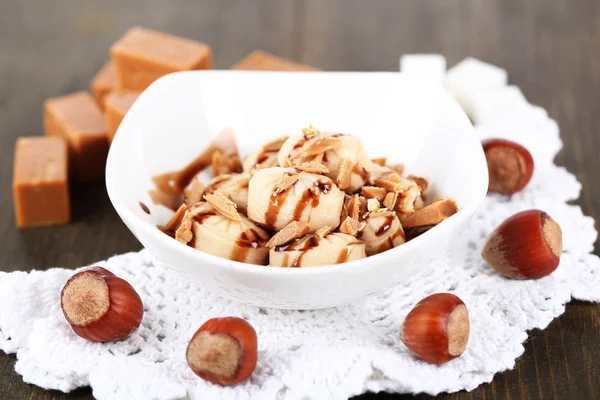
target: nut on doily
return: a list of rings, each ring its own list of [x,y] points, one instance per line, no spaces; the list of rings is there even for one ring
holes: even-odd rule
[[[77,335],[91,341],[104,342],[123,339],[129,336],[140,326],[144,312],[143,305],[140,297],[133,287],[126,281],[118,277],[111,272],[101,267],[90,267],[72,276],[65,285],[61,293],[61,307],[65,317]]]
[[[240,383],[246,380],[255,369],[257,361],[257,336],[253,327],[246,320],[236,317],[213,318],[204,323],[193,336],[186,350],[186,357],[188,364],[194,373],[203,379],[213,383],[226,386]]]
[[[534,162],[532,157],[528,150],[519,144],[503,139],[489,139],[482,142],[483,149],[486,157],[489,174],[489,191],[504,194],[512,194],[517,192],[524,188],[530,180],[532,176],[534,168]]]
[[[505,277],[520,279],[537,279],[548,275],[555,271],[559,264],[562,251],[562,231],[559,225],[545,212],[538,210],[528,210],[516,214],[506,220],[489,235],[483,249],[482,256],[489,265]]]
[[[467,308],[461,299],[451,293],[439,293],[427,297],[420,301],[408,314],[401,329],[401,340],[410,350],[423,360],[432,364],[441,365],[461,355],[466,348],[470,331],[470,323]]]

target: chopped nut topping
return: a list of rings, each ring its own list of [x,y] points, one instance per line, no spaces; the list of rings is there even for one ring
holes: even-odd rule
[[[395,182],[386,178],[380,178],[374,180],[375,185],[382,188],[386,189],[387,191],[396,192],[400,192],[404,189],[406,185],[402,184],[399,182]]]
[[[313,127],[311,123],[309,126],[310,127],[304,128],[303,127],[302,132],[307,140],[308,139],[309,139],[320,133],[319,129]]]
[[[319,229],[315,232],[316,234],[317,235],[322,238],[326,236],[331,232],[333,231],[333,228],[329,226],[325,226]]]
[[[402,225],[406,228],[419,227],[432,225],[436,225],[453,215],[459,210],[455,201],[451,199],[437,201],[421,209],[414,212],[402,219]]]
[[[237,205],[219,191],[217,189],[214,193],[203,196],[205,200],[216,209],[216,211],[225,217],[235,221],[239,222],[241,221],[241,217],[237,210]]]
[[[193,234],[191,230],[193,219],[187,217],[183,219],[181,224],[175,233],[175,239],[180,242],[184,244],[188,244],[193,238]]]
[[[339,167],[338,174],[336,178],[336,182],[340,190],[344,190],[350,187],[351,183],[352,174],[352,170],[354,166],[354,164],[350,159],[344,158],[341,162]]]
[[[378,187],[372,186],[363,186],[361,190],[361,194],[368,199],[370,199],[374,198],[380,201],[381,202],[383,202],[388,192],[386,189]]]
[[[185,203],[188,207],[200,201],[205,191],[205,186],[195,177],[193,181],[190,189],[185,191]]]
[[[296,167],[296,168],[303,171],[313,173],[325,174],[329,173],[329,169],[322,164],[321,163],[311,162],[306,162]]]
[[[370,212],[378,210],[380,208],[380,204],[378,200],[374,198],[371,198],[367,200],[367,210]]]
[[[282,136],[280,137],[275,139],[263,145],[263,151],[266,152],[274,152],[279,151],[284,143],[289,137],[287,136]]]
[[[387,166],[396,172],[401,175],[404,173],[405,168],[404,164],[396,164]]]
[[[215,150],[212,155],[211,162],[211,170],[213,177],[216,177],[225,174],[229,174],[233,172],[241,172],[242,168],[241,163],[238,156],[234,154],[230,155],[225,155],[219,150]]]
[[[305,144],[301,150],[292,157],[293,159],[302,158],[313,156],[333,149],[340,145],[342,141],[338,138],[327,136],[325,137],[316,137],[310,140]]]
[[[320,164],[323,162],[324,154],[325,153],[319,153],[313,158],[312,162]]]
[[[359,220],[366,211],[366,200],[357,194],[350,200],[348,207],[348,215],[354,219]]]
[[[395,172],[393,172],[385,174],[383,178],[384,178],[393,182],[399,183],[402,182],[402,179],[400,175]]]
[[[410,179],[414,181],[419,187],[421,191],[422,192],[426,191],[428,187],[428,180],[424,178],[411,175],[408,175],[408,179]]]
[[[374,217],[384,216],[388,216],[396,214],[394,212],[384,208],[379,208],[369,213],[369,217],[376,218]]]
[[[293,221],[290,223],[277,233],[266,243],[266,247],[271,248],[285,244],[295,239],[302,237],[310,231],[310,226],[304,222],[298,221]]]
[[[394,210],[398,197],[398,193],[396,192],[388,192],[383,201],[383,206],[390,210]]]
[[[362,226],[362,224],[357,220],[350,217],[348,217],[341,223],[339,231],[342,233],[348,234],[353,236],[357,235]]]
[[[371,160],[373,163],[381,166],[385,166],[386,164],[387,159],[386,157],[382,157],[380,158],[375,158]]]
[[[195,217],[204,211],[207,207],[205,203],[203,203],[198,206],[186,209],[181,223],[178,228],[175,232],[175,239],[180,242],[186,244],[190,242],[193,237],[193,233],[191,229]]]
[[[298,180],[300,175],[296,174],[284,173],[277,184],[275,185],[274,189],[273,194],[276,195],[285,191],[292,187]]]
[[[185,213],[187,209],[187,205],[186,204],[182,204],[177,210],[170,220],[168,221],[166,225],[160,227],[164,230],[167,231],[174,231],[178,228],[181,223]]]
[[[295,166],[291,159],[288,157],[287,156],[284,160],[284,167],[287,168],[294,168]]]

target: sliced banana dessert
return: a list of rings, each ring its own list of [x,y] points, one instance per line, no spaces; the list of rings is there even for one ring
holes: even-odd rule
[[[218,191],[231,200],[237,206],[237,210],[245,214],[247,213],[248,195],[248,190],[249,182],[251,177],[249,173],[241,173],[237,174],[227,174],[218,176],[213,179],[206,189],[206,194],[211,194]]]
[[[248,217],[254,221],[272,230],[279,231],[293,221],[299,221],[308,224],[313,232],[324,226],[338,227],[340,221],[340,216],[344,200],[344,192],[340,191],[334,182],[326,176],[297,170],[292,168],[273,167],[257,171],[250,180],[248,198]]]
[[[332,227],[324,226],[315,233],[308,233],[310,229],[307,223],[294,221],[276,234],[266,245],[270,248],[269,265],[275,267],[314,267],[338,264],[361,259],[366,257],[365,245],[353,236],[341,233],[331,233]]]
[[[309,168],[313,165],[321,164],[324,168],[319,172],[334,180],[340,189],[351,192],[355,192],[368,182],[370,177],[370,170],[376,167],[369,157],[360,140],[356,137],[347,134],[327,132],[322,132],[314,127],[304,128],[302,134],[290,137],[282,146],[278,156],[279,166],[284,167]]]
[[[220,192],[215,192],[204,196],[205,201],[198,202],[187,209],[178,228],[175,233],[175,239],[194,248],[225,259],[253,264],[264,265],[268,263],[269,249],[265,246],[270,238],[269,234],[249,219],[237,211],[235,204]]]

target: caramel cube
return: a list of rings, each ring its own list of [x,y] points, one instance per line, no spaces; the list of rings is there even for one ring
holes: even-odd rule
[[[105,101],[105,115],[107,126],[107,132],[109,144],[111,143],[122,120],[127,112],[139,95],[139,92],[129,92],[125,93],[113,92],[106,96]]]
[[[68,145],[63,139],[56,137],[28,137],[18,139],[15,148],[15,152],[13,176],[13,193],[16,221],[17,227],[23,227],[60,224],[70,222],[70,207],[68,177]]]
[[[173,72],[191,70],[212,68],[212,52],[210,46],[199,42],[182,38],[168,34],[137,27],[133,27],[117,42],[112,46],[111,51],[116,68],[117,76],[117,85],[119,89],[134,91],[143,91],[154,81],[162,76]]]
[[[70,175],[80,181],[86,181],[99,180],[103,178],[108,150],[107,130],[105,121],[100,109],[91,95],[86,92],[78,92],[65,96],[46,100],[44,107],[44,119],[45,135],[50,136],[58,136],[66,139],[69,145],[70,169]]]
[[[97,103],[102,110],[104,110],[104,102],[103,100],[105,96],[116,88],[116,83],[117,79],[116,74],[116,70],[113,62],[111,61],[104,65],[100,71],[96,74],[91,83],[91,89]]]
[[[298,72],[303,71],[318,71],[318,69],[308,65],[297,63],[291,61],[268,53],[261,50],[257,50],[249,54],[233,66],[232,69],[237,70],[272,71],[294,71]]]

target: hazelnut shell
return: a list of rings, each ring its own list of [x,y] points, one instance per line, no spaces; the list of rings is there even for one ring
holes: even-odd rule
[[[523,189],[531,179],[534,168],[534,162],[532,156],[526,148],[514,142],[503,139],[489,139],[482,142],[483,149],[486,156],[489,174],[489,186],[488,191],[507,195],[515,193]]]
[[[483,249],[482,256],[489,265],[505,277],[519,279],[536,279],[544,277],[552,273],[558,267],[562,250],[562,232],[560,226],[545,212],[538,210],[527,210],[516,214],[506,220],[489,235]]]
[[[236,317],[212,318],[202,325],[193,336],[186,351],[186,357],[188,364],[194,373],[203,379],[213,383],[226,386],[238,384],[246,380],[253,372],[257,363],[257,335],[252,325],[243,319]]]
[[[429,296],[420,301],[410,312],[405,319],[401,332],[401,340],[410,350],[423,360],[432,364],[441,365],[461,355],[466,347],[470,332],[470,326],[467,308],[460,298],[450,293],[437,293]]]
[[[126,281],[118,277],[111,272],[101,267],[92,267],[81,271],[70,278],[65,285],[61,293],[61,307],[66,318],[76,335],[91,341],[104,342],[123,339],[131,335],[141,324],[144,312],[142,301],[135,289]]]

